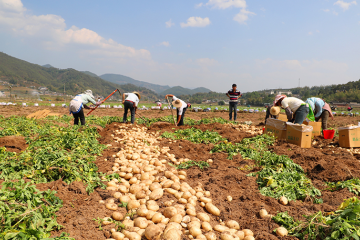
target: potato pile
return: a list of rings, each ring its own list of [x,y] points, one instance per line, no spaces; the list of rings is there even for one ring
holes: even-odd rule
[[[228,124],[231,125],[233,127],[237,130],[243,132],[251,133],[253,135],[259,135],[263,133],[263,132],[262,128],[257,127],[243,124],[238,125],[232,124]]]
[[[180,240],[182,234],[186,234],[191,239],[211,240],[215,239],[230,240],[248,240],[255,239],[252,231],[248,229],[240,230],[239,224],[232,220],[225,222],[220,221],[216,224],[211,224],[210,214],[220,217],[221,211],[213,204],[210,192],[204,190],[202,184],[198,183],[196,187],[191,187],[186,181],[187,175],[185,171],[178,171],[168,165],[166,159],[159,159],[163,156],[177,164],[181,162],[172,154],[168,154],[169,148],[157,146],[157,134],[146,132],[146,127],[128,127],[124,125],[119,127],[113,136],[115,141],[125,144],[125,148],[114,155],[115,162],[110,173],[116,172],[122,177],[121,182],[115,179],[107,183],[107,189],[114,191],[113,197],[101,202],[109,209],[113,211],[111,218],[122,222],[126,229],[119,232],[112,228],[112,239],[119,240],[161,239],[174,240]],[[128,213],[124,217],[118,210],[118,205],[114,203],[116,199],[127,204]],[[173,195],[175,200],[168,200],[164,202],[160,200],[165,192]],[[110,217],[104,218],[103,224],[111,224]]]

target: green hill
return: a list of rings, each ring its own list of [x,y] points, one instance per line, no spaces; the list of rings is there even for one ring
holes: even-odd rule
[[[170,88],[158,94],[162,95],[160,96],[164,96],[167,94],[172,94],[176,96],[185,95],[192,95],[198,93],[207,93],[212,91],[206,88],[201,87],[193,89],[190,89],[179,86],[175,86],[175,87]]]
[[[104,74],[100,76],[99,77],[107,81],[118,84],[127,84],[129,83],[140,87],[144,87],[149,89],[157,93],[160,93],[170,88],[168,85],[164,86],[150,83],[137,80],[134,79],[123,75],[117,74]]]
[[[144,97],[143,99],[149,98],[150,99],[157,99],[158,97],[156,93],[146,88],[129,84],[121,85],[106,81],[98,77],[91,76],[88,74],[72,69],[61,69],[50,67],[45,67],[27,62],[10,56],[4,53],[0,53],[0,80],[7,81],[12,84],[17,84],[21,86],[33,86],[37,87],[44,86],[53,92],[63,92],[65,83],[66,94],[74,95],[82,92],[87,89],[91,89],[95,95],[100,94],[98,95],[107,96],[117,88],[122,92],[140,91]]]
[[[89,71],[81,71],[81,72],[93,77],[97,77],[99,76]]]

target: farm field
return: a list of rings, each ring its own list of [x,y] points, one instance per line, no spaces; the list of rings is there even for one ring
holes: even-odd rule
[[[320,137],[314,137],[312,149],[304,149],[284,141],[278,141],[262,133],[265,113],[238,113],[238,124],[228,123],[228,112],[186,112],[186,126],[174,127],[171,123],[170,111],[139,111],[150,123],[138,119],[138,124],[133,125],[120,123],[123,111],[119,109],[97,109],[92,116],[87,117],[87,127],[72,127],[72,118],[64,108],[4,106],[1,110],[0,125],[0,180],[4,187],[0,190],[1,232],[0,239],[41,239],[141,239],[175,239],[359,239],[360,204],[356,197],[360,190],[360,155],[354,150],[339,148],[337,136],[332,140],[325,140]],[[40,109],[47,109],[65,116],[34,120],[23,117]],[[358,123],[360,117],[338,116],[328,124],[334,128]],[[274,230],[283,225],[289,232],[289,236],[279,236]],[[278,200],[284,196],[289,202],[285,205]],[[251,125],[244,125],[244,121],[252,121]]]

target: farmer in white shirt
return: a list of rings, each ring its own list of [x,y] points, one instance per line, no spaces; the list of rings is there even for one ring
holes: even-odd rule
[[[277,95],[274,102],[274,106],[279,106],[285,109],[285,111],[287,116],[288,122],[292,122],[296,124],[302,124],[305,119],[307,118],[312,121],[315,121],[313,113],[311,109],[309,109],[309,105],[300,99],[293,97],[288,97],[285,95]]]
[[[75,98],[70,101],[69,108],[70,114],[73,114],[74,120],[74,125],[78,125],[79,121],[79,117],[80,119],[81,125],[85,125],[85,116],[82,108],[89,109],[91,108],[86,105],[90,102],[94,104],[95,105],[101,105],[104,101],[96,102],[91,90],[86,90],[84,93],[76,95]]]
[[[134,124],[135,120],[135,116],[138,104],[141,98],[141,96],[138,92],[134,92],[132,93],[124,93],[122,96],[122,102],[124,106],[124,112],[123,119],[123,123],[126,123],[127,121],[127,113],[130,108],[131,116],[131,123]],[[125,98],[126,94],[127,96],[125,100]]]
[[[172,97],[172,104],[177,110],[177,122],[176,126],[180,126],[184,125],[184,118],[186,110],[188,106],[189,105],[182,100],[171,94],[168,94],[164,97],[167,99],[169,98],[167,97]]]

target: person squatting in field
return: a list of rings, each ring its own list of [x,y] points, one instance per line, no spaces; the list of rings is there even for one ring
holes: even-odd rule
[[[280,107],[284,108],[287,116],[288,122],[291,122],[297,124],[302,124],[305,119],[307,118],[311,121],[315,121],[314,115],[312,110],[307,103],[297,98],[293,97],[288,97],[285,95],[277,95],[275,98],[272,112],[276,113],[277,116],[280,112]]]
[[[167,97],[172,97],[172,104],[177,110],[177,121],[176,126],[180,126],[184,125],[184,121],[185,113],[189,105],[182,100],[171,94],[168,94],[164,97],[167,99],[169,98]]]
[[[272,115],[275,113],[271,111],[271,110],[274,105],[272,104],[273,105],[268,105],[266,106],[266,110],[265,125],[268,118],[272,118],[276,119],[278,118],[278,114]]]
[[[310,107],[313,111],[315,116],[315,120],[317,123],[320,119],[321,117],[322,123],[322,129],[325,130],[327,129],[327,124],[329,116],[331,116],[333,120],[334,118],[329,104],[324,101],[323,99],[314,97],[310,97],[312,98],[308,98],[305,102],[309,104]]]
[[[82,108],[89,109],[91,108],[86,105],[90,102],[95,105],[97,106],[102,104],[103,102],[104,101],[96,102],[91,90],[86,90],[84,93],[76,95],[75,98],[70,101],[69,108],[70,114],[73,114],[74,120],[74,125],[78,125],[79,121],[79,117],[80,119],[81,125],[85,125],[85,116]]]
[[[122,98],[122,102],[124,106],[124,112],[123,119],[123,123],[126,123],[127,121],[127,116],[128,110],[130,110],[131,116],[131,123],[134,124],[135,120],[135,116],[138,104],[141,98],[141,94],[135,91],[132,93],[123,93]],[[127,96],[126,98],[125,100],[125,96]]]
[[[230,97],[229,98],[229,119],[231,122],[232,118],[232,111],[234,111],[234,121],[236,121],[237,115],[237,109],[238,99],[242,96],[241,92],[237,90],[237,86],[238,85],[234,84],[232,85],[232,89],[227,92],[226,96]]]

